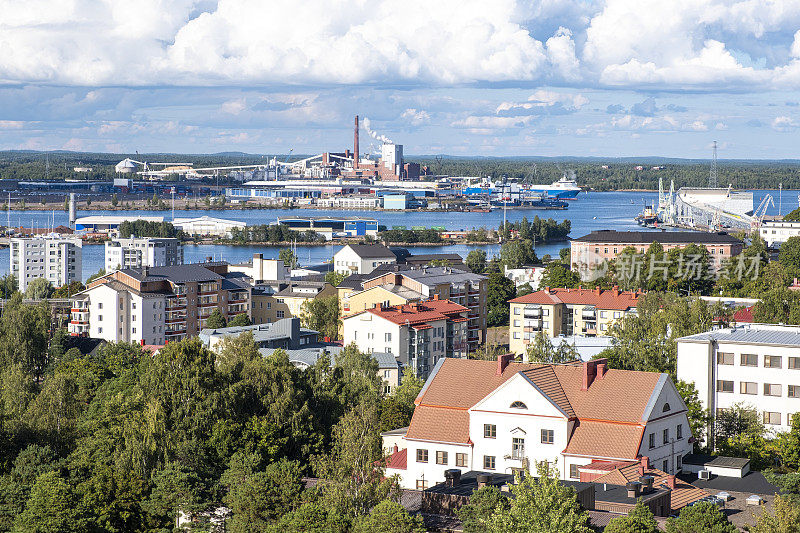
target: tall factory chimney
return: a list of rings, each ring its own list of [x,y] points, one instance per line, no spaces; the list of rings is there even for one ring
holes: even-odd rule
[[[69,202],[69,223],[71,228],[75,230],[76,216],[76,212],[75,193],[70,193]]]
[[[354,137],[354,144],[353,165],[353,169],[357,169],[359,162],[359,119],[358,115],[355,116]]]

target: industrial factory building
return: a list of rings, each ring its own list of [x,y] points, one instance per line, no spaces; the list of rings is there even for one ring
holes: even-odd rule
[[[328,240],[341,237],[349,237],[368,236],[377,237],[378,229],[378,223],[376,219],[372,219],[357,217],[280,217],[271,225],[284,225],[296,231],[313,231],[322,235]]]

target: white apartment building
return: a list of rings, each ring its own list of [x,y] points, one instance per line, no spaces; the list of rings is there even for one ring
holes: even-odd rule
[[[11,238],[10,243],[10,273],[17,277],[19,291],[24,293],[30,282],[39,278],[47,279],[53,286],[60,287],[75,281],[80,281],[82,276],[82,240],[74,238],[66,238],[52,234],[46,237],[24,238]]]
[[[116,238],[105,243],[105,272],[128,268],[155,267],[179,265],[183,263],[183,249],[178,239],[172,238],[155,238],[151,237],[139,238]]]
[[[411,366],[419,377],[426,378],[433,367],[439,360],[448,357],[466,357],[468,350],[467,338],[468,308],[434,296],[434,299],[395,306],[380,306],[356,313],[343,318],[343,336],[345,345],[355,343],[361,351],[366,353],[381,352],[393,354],[403,366]]]
[[[800,236],[800,222],[782,221],[763,221],[759,229],[759,234],[769,247],[779,246],[791,237]]]
[[[694,383],[704,407],[715,413],[739,403],[754,407],[761,413],[764,424],[773,432],[790,430],[791,416],[800,411],[800,327],[762,324],[746,324],[738,327],[715,330],[678,339],[677,348],[677,377],[681,380]]]
[[[396,255],[388,248],[381,244],[354,244],[347,245],[334,254],[334,271],[349,275],[352,274],[370,274],[378,265],[396,263],[397,259]]]
[[[443,359],[439,361],[416,400],[416,408],[410,425],[398,448],[405,448],[390,456],[386,475],[399,474],[402,488],[423,489],[445,481],[445,470],[456,468],[464,473],[472,470],[507,474],[522,470],[535,470],[535,463],[546,461],[557,468],[561,480],[580,480],[582,472],[589,473],[620,461],[637,461],[646,456],[651,464],[669,474],[681,472],[683,456],[692,452],[691,436],[686,407],[668,374],[606,369],[606,360],[556,365],[512,363],[507,354],[494,361]]]

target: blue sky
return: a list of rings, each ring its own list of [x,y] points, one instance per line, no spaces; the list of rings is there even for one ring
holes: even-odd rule
[[[405,145],[406,154],[561,156],[629,156],[708,157],[711,141],[718,140],[720,158],[799,158],[796,141],[800,119],[800,0],[771,1],[669,0],[545,1],[425,0],[142,0],[135,2],[72,0],[0,1],[0,149],[60,149],[125,152],[189,152],[314,153],[351,146],[353,114],[369,118],[372,131]],[[362,129],[362,150],[379,145]]]

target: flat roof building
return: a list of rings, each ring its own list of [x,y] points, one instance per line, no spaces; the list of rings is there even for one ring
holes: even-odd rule
[[[715,330],[680,338],[677,342],[677,377],[681,380],[694,383],[703,406],[713,414],[740,404],[757,409],[767,429],[773,433],[789,430],[793,416],[800,412],[800,327],[768,324],[747,324],[739,326]]]
[[[155,267],[179,265],[183,263],[183,249],[179,240],[174,238],[159,238],[151,237],[133,238],[115,238],[105,243],[105,272],[128,268]]]
[[[572,240],[570,244],[571,254],[571,266],[579,272],[582,280],[590,280],[603,275],[598,269],[607,261],[612,261],[625,247],[632,247],[639,253],[644,253],[654,241],[661,244],[665,252],[675,248],[684,248],[691,244],[703,245],[709,252],[711,259],[711,268],[714,272],[719,269],[723,261],[741,253],[744,245],[742,241],[726,233],[716,233],[681,231],[630,231],[596,230],[585,236]]]
[[[376,219],[357,217],[279,217],[273,224],[285,225],[296,231],[313,231],[322,235],[328,240],[336,238],[346,238],[364,236],[378,237],[378,223]]]

